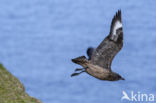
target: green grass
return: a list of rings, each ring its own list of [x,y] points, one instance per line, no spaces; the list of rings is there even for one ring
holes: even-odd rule
[[[29,96],[25,91],[25,89],[22,83],[15,77],[4,68],[2,64],[0,64],[0,103],[41,103],[40,101],[34,98]]]

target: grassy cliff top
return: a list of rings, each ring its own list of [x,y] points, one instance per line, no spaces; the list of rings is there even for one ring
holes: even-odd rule
[[[2,64],[0,64],[0,103],[41,103],[40,101],[34,98],[29,96],[25,91],[25,89],[22,83],[15,77],[4,68]]]

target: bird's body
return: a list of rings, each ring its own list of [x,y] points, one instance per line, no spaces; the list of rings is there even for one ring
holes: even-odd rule
[[[83,72],[85,72],[98,79],[103,80],[113,81],[120,80],[125,80],[120,75],[116,73],[111,70],[111,65],[112,61],[115,56],[121,49],[123,45],[123,35],[122,28],[121,15],[121,11],[119,10],[114,17],[112,21],[110,33],[109,34],[101,43],[96,49],[92,48],[89,48],[87,51],[87,53],[89,57],[89,59],[88,60],[85,56],[81,56],[77,58],[71,60],[73,61],[73,62],[82,66],[84,68],[82,69],[77,69],[74,71],[82,71],[79,73],[74,73],[70,76],[75,76]]]
[[[86,72],[94,77],[102,80],[106,80],[107,78],[111,73],[109,70],[101,68],[100,66],[94,65],[90,63],[87,64],[88,68],[86,68]],[[104,74],[105,74],[105,75],[104,76]]]
[[[85,72],[91,75],[96,78],[103,80],[112,72],[108,71],[110,70],[104,69],[101,67],[97,65],[93,65],[91,62],[86,59],[86,63],[83,63],[82,65],[84,69],[85,67]],[[83,56],[81,57],[76,58],[76,59],[83,58]],[[74,63],[74,60],[73,61]],[[107,75],[104,75],[105,74]]]

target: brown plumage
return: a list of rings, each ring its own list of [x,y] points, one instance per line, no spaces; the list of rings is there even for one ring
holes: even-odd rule
[[[70,76],[75,76],[80,74],[84,72],[85,72],[96,78],[100,79],[101,80],[107,80],[112,81],[121,80],[125,80],[119,74],[112,71],[111,69],[111,65],[112,61],[115,56],[121,49],[123,45],[123,38],[122,23],[121,14],[121,10],[119,10],[116,14],[112,20],[110,32],[109,34],[101,43],[96,49],[92,48],[88,48],[87,53],[89,57],[89,59],[88,60],[85,56],[81,56],[77,58],[73,59],[72,58],[72,63],[73,62],[82,66],[84,68],[80,69],[76,69],[75,71],[81,71],[78,73],[74,73]]]

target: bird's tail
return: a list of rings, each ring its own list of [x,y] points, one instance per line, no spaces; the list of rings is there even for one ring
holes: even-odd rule
[[[82,56],[72,59],[72,63],[73,62],[80,65],[87,63],[88,61],[85,56]]]

